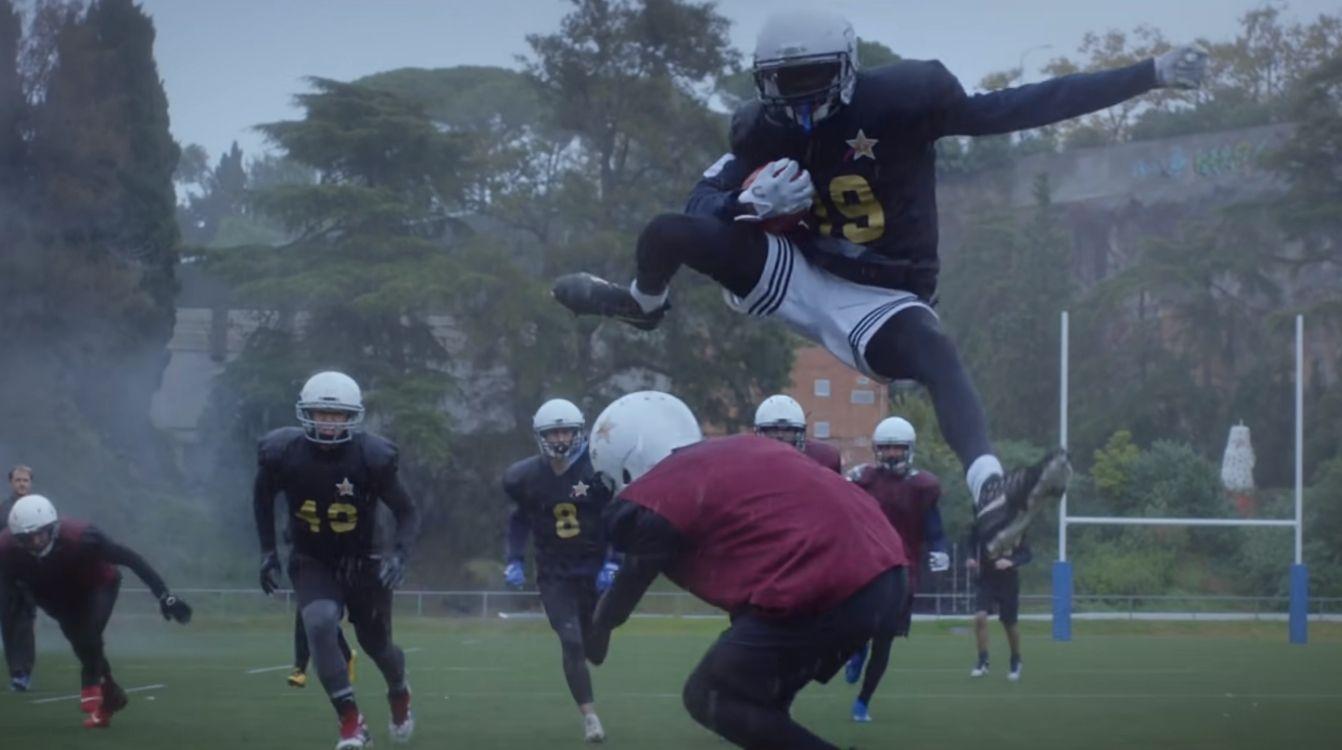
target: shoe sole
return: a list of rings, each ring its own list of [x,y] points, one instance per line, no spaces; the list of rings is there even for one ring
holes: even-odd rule
[[[1026,511],[1009,523],[994,536],[987,546],[989,557],[994,558],[1018,540],[1037,514],[1045,505],[1043,499],[1059,500],[1064,493],[1071,476],[1072,470],[1065,451],[1057,451],[1041,471],[1040,475],[1026,499]]]

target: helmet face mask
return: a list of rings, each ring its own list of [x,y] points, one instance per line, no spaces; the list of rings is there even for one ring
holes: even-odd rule
[[[331,445],[346,442],[352,439],[353,432],[361,426],[365,415],[361,390],[354,380],[342,372],[326,371],[315,374],[305,383],[295,407],[297,418],[308,440],[320,444]]]
[[[800,450],[805,450],[806,436],[805,427],[787,423],[780,423],[773,425],[756,425],[756,434],[788,444]]]
[[[881,467],[898,475],[906,475],[911,467],[913,451],[911,444],[901,443],[890,443],[873,446],[877,462]]]
[[[842,103],[843,79],[846,62],[838,56],[826,56],[815,59],[805,59],[756,66],[754,73],[757,90],[761,99],[768,108],[782,111],[785,116],[807,129],[836,111]]]
[[[45,556],[54,544],[55,537],[58,531],[58,521],[28,533],[13,534],[13,538],[18,545],[27,552],[39,557]]]

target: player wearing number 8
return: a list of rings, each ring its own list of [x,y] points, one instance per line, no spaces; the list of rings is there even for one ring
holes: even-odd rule
[[[1060,77],[1030,85],[970,96],[940,61],[903,60],[870,69],[859,69],[855,31],[845,20],[826,11],[797,11],[772,15],[759,34],[752,64],[758,99],[741,107],[732,118],[729,152],[708,168],[690,196],[686,214],[664,214],[653,219],[638,238],[635,283],[624,287],[582,272],[559,278],[552,289],[557,300],[574,313],[610,316],[646,330],[656,327],[667,311],[669,283],[684,264],[722,284],[734,309],[753,316],[775,318],[825,348],[847,365],[879,380],[911,379],[926,386],[932,397],[942,432],[961,462],[974,500],[977,529],[992,553],[1010,548],[1033,516],[1060,496],[1070,471],[1064,454],[1050,455],[1037,465],[1007,473],[992,450],[983,408],[954,346],[932,309],[939,269],[934,146],[941,137],[999,134],[1042,126],[1109,107],[1160,86],[1192,88],[1201,83],[1207,55],[1189,46],[1122,68]],[[806,223],[782,235],[767,232],[785,218],[810,210]]]
[[[358,383],[343,373],[326,371],[312,376],[303,387],[296,408],[300,427],[285,427],[270,432],[260,440],[253,502],[262,553],[261,586],[268,595],[277,588],[280,565],[276,547],[274,511],[276,495],[284,493],[292,547],[288,569],[319,678],[340,719],[338,750],[357,750],[372,742],[355,700],[344,655],[338,645],[339,626],[346,607],[361,647],[380,669],[388,685],[391,736],[394,741],[408,741],[414,729],[403,651],[391,641],[391,592],[401,581],[419,519],[415,507],[397,475],[397,447],[383,437],[359,431],[365,411]],[[379,554],[375,524],[377,502],[386,504],[396,519],[395,547],[389,552]]]
[[[533,432],[539,452],[510,466],[502,476],[502,488],[514,506],[509,516],[505,555],[505,581],[516,589],[524,584],[524,559],[528,535],[535,539],[537,584],[548,620],[560,640],[562,665],[568,687],[581,715],[585,740],[592,742],[604,741],[604,729],[595,711],[594,694],[587,664],[585,643],[598,594],[609,584],[619,566],[609,557],[601,515],[611,496],[606,485],[597,480],[588,453],[585,419],[580,409],[570,401],[555,398],[544,403],[533,416]]]

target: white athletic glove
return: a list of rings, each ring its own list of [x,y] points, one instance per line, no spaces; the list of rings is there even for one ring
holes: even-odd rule
[[[947,553],[938,551],[931,551],[928,555],[928,566],[930,571],[935,573],[944,572],[948,570],[950,566],[950,558]]]
[[[775,216],[785,216],[805,210],[811,205],[815,190],[809,174],[797,161],[790,159],[779,159],[767,164],[750,186],[741,192],[738,202],[751,206],[754,213],[737,216],[737,221],[756,222]]]
[[[1208,57],[1207,50],[1197,45],[1183,45],[1154,58],[1157,86],[1184,89],[1195,89],[1201,86],[1205,77]]]

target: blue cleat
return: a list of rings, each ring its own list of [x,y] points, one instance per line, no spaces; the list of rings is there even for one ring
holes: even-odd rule
[[[859,698],[854,700],[852,711],[852,721],[860,723],[869,723],[871,720],[868,710],[868,706]]]
[[[861,678],[864,665],[868,650],[868,646],[865,643],[850,659],[845,668],[845,679],[848,684],[856,684]]]
[[[17,692],[28,692],[31,682],[31,675],[27,673],[17,673],[11,676],[10,686],[12,691]]]

